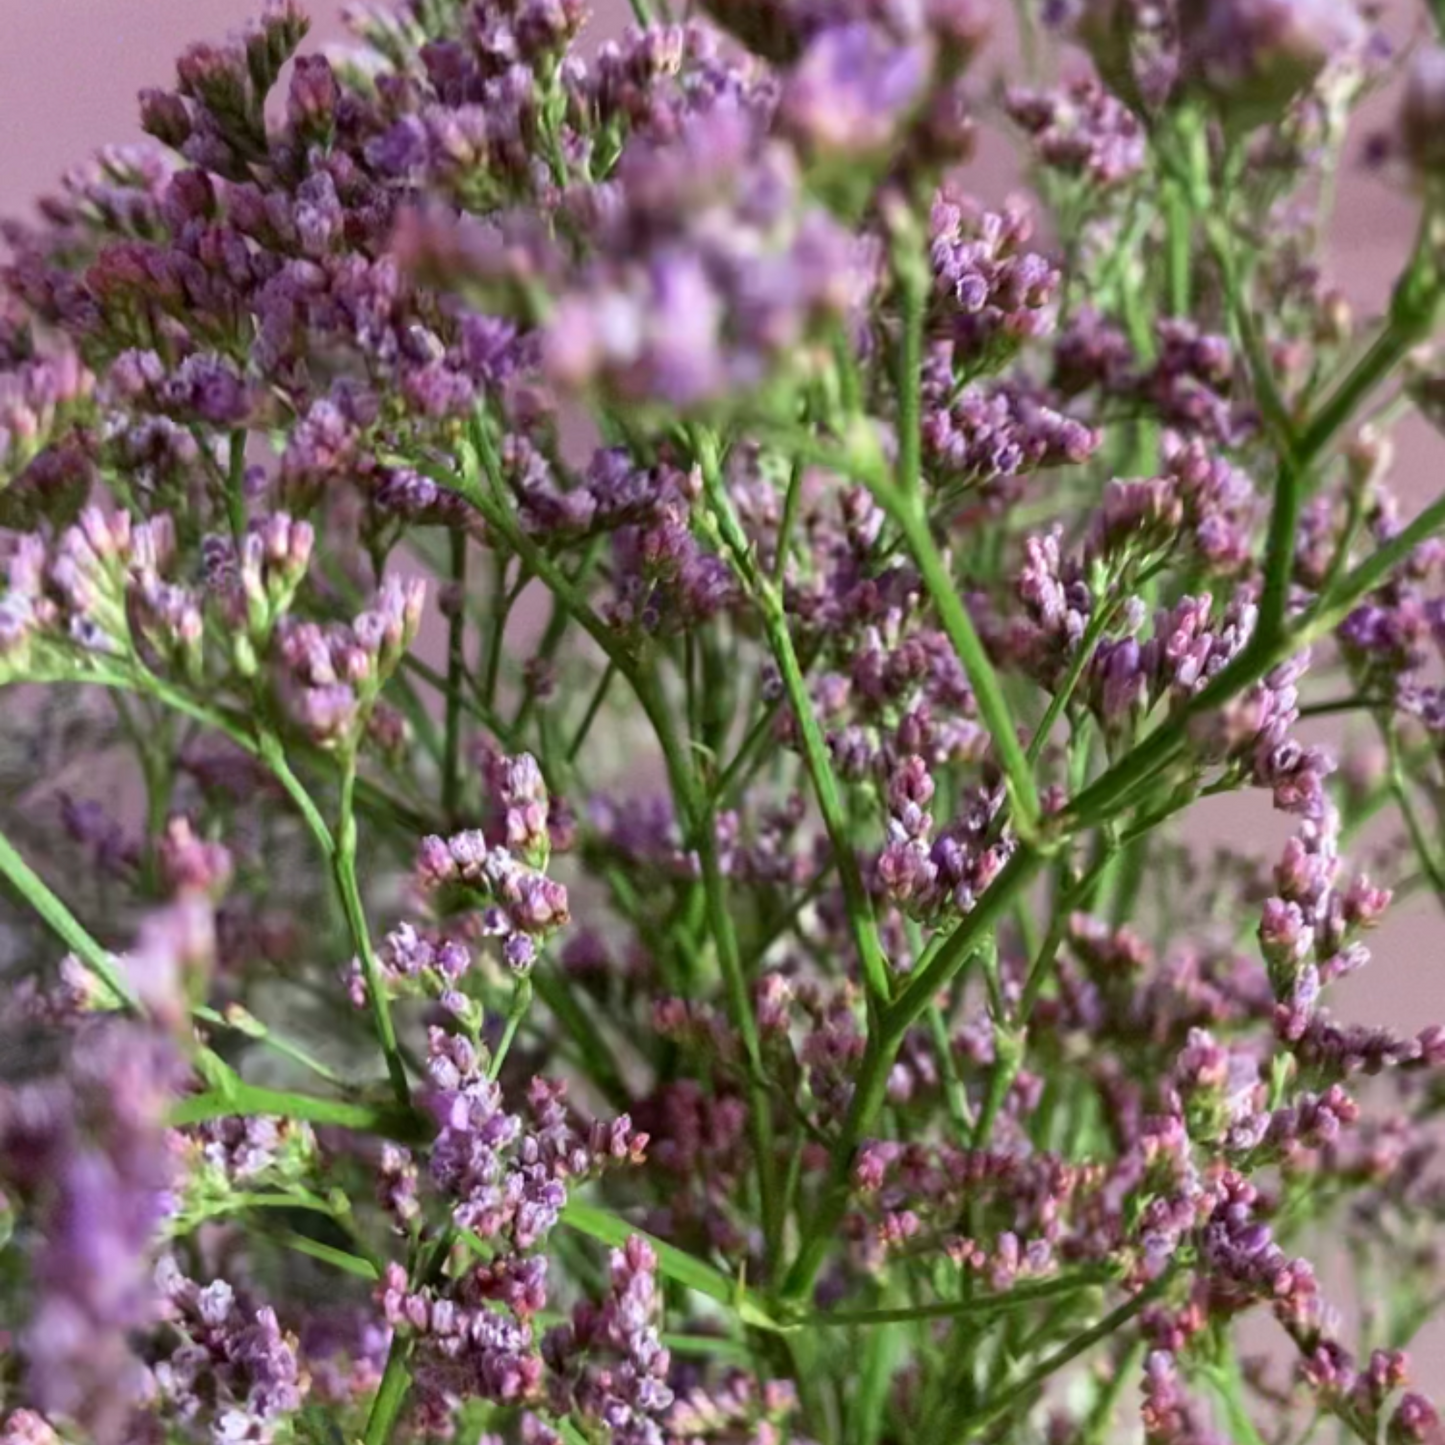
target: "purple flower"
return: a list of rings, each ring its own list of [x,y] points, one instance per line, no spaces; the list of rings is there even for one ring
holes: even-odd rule
[[[930,77],[930,53],[921,40],[901,45],[881,27],[857,23],[826,29],[811,42],[787,78],[781,101],[781,121],[806,149],[821,156],[866,158],[886,151],[897,135],[901,124],[922,99]]]

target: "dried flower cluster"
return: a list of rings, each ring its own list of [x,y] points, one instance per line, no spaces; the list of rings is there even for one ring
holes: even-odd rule
[[[984,0],[707,0],[685,19],[636,0],[636,27],[599,46],[578,0],[404,0],[355,8],[350,48],[310,54],[295,0],[271,0],[244,33],[182,53],[173,86],[140,97],[148,145],[109,149],[5,235],[0,317],[0,940],[0,1441],[3,1445],[452,1441],[491,1445],[903,1445],[1304,1440],[1321,1423],[1368,1444],[1442,1445],[1445,1393],[1407,1354],[1441,1295],[1445,1026],[1398,1032],[1354,1021],[1334,986],[1369,963],[1367,937],[1402,894],[1445,896],[1445,496],[1411,515],[1391,491],[1393,425],[1445,417],[1445,9],[1419,18],[1403,52],[1353,0],[1074,0],[995,15]],[[1413,196],[1420,225],[1383,317],[1357,320],[1322,260],[1332,190],[1315,176],[1364,156]],[[978,128],[1011,132],[1034,195],[991,210],[970,188]],[[1219,794],[1289,836],[1273,857],[1202,845],[1194,805]],[[1361,146],[1351,109],[1402,71],[1394,128]],[[993,91],[977,56],[1017,26],[1022,73]]]

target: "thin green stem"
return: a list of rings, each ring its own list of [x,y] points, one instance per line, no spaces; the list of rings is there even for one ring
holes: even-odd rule
[[[784,508],[778,533],[776,555],[774,559],[773,580],[776,587],[783,588],[793,536],[801,503],[802,484],[806,469],[802,460],[794,460],[790,470],[789,481],[785,495]]]
[[[733,565],[758,604],[770,650],[777,665],[794,716],[843,889],[850,929],[870,994],[878,1005],[886,1004],[892,991],[871,896],[864,882],[830,756],[793,642],[780,594],[760,568],[733,509],[724,484],[715,439],[708,433],[699,433],[696,443],[711,511]]]
[[[682,750],[656,679],[644,673],[632,679],[634,690],[659,739],[672,788],[689,838],[698,853],[701,864],[707,915],[734,1027],[738,1030],[747,1064],[750,1124],[756,1149],[765,1236],[773,1259],[781,1246],[783,1224],[771,1105],[765,1084],[760,1041],[717,846],[715,815],[689,756]]]
[[[1200,217],[1213,256],[1222,278],[1232,321],[1247,360],[1256,400],[1273,439],[1281,465],[1292,465],[1299,443],[1292,418],[1280,392],[1274,374],[1274,367],[1258,329],[1238,261],[1235,239],[1228,224],[1221,216],[1209,211]]]
[[[353,1276],[374,1282],[382,1278],[382,1271],[373,1261],[291,1230],[269,1229],[264,1232],[289,1249],[318,1260]]]
[[[1103,1340],[1114,1334],[1138,1315],[1169,1286],[1172,1274],[1164,1274],[1109,1314],[1050,1355],[1012,1385],[1007,1387],[953,1424],[948,1435],[962,1444],[971,1439],[983,1428],[1031,1397],[1048,1379]]]
[[[934,946],[932,944],[889,1011],[890,1020],[903,1029],[909,1027],[948,984],[967,960],[969,955],[992,931],[998,920],[1043,866],[1044,856],[1027,846],[1018,848],[1003,870],[967,915]]]
[[[896,472],[897,486],[910,506],[915,505],[921,489],[922,458],[921,399],[924,324],[931,278],[929,264],[917,237],[910,233],[897,238],[894,247],[894,268],[901,313],[901,328],[894,380],[897,403],[898,458]]]
[[[1192,267],[1191,241],[1192,233],[1189,199],[1186,189],[1177,179],[1164,181],[1168,289],[1170,312],[1173,317],[1186,317],[1190,314]]]
[[[607,693],[616,674],[616,664],[609,659],[590,699],[583,717],[567,748],[566,759],[569,766],[575,762],[605,701]]]
[[[1243,1381],[1232,1348],[1228,1347],[1228,1357],[1225,1363],[1206,1369],[1205,1375],[1221,1404],[1229,1426],[1231,1438],[1237,1445],[1265,1445],[1265,1441],[1251,1418],[1243,1390]]]
[[[139,1007],[135,992],[116,958],[99,944],[81,924],[67,906],[34,871],[6,836],[0,831],[0,874],[46,925],[77,958],[87,970],[105,986],[117,1005]]]
[[[391,1014],[385,979],[371,941],[356,872],[357,832],[354,807],[355,756],[349,753],[343,764],[337,828],[332,859],[334,875],[350,931],[361,962],[374,1026],[385,1056],[388,1075],[399,1103],[406,1107],[410,1102],[410,1089]]]
[[[900,527],[946,633],[965,670],[1012,794],[1015,820],[1020,832],[1027,835],[1040,815],[1032,768],[1018,737],[1018,732],[1000,680],[959,594],[959,590],[933,538],[928,521],[922,511],[890,489],[875,487],[875,497]]]
[[[460,790],[460,751],[462,698],[466,669],[464,646],[466,625],[464,599],[467,576],[468,540],[465,528],[457,527],[450,531],[450,585],[452,592],[448,622],[447,666],[445,709],[443,767],[443,812],[448,819],[456,819]]]
[[[1419,814],[1402,761],[1396,731],[1389,719],[1382,716],[1377,719],[1387,748],[1390,790],[1399,809],[1421,868],[1429,880],[1438,903],[1445,909],[1445,869],[1436,855],[1424,823]]]
[[[530,976],[522,975],[516,980],[512,1002],[507,1014],[503,1033],[493,1054],[488,1070],[488,1078],[493,1081],[499,1077],[517,1031],[531,1004],[533,989]]]
[[[208,1006],[199,1006],[192,1009],[193,1017],[212,1026],[227,1029],[262,1044],[280,1056],[288,1058],[337,1087],[347,1087],[347,1080],[300,1045],[280,1035],[249,1013],[228,1010],[224,1013]]]
[[[799,1251],[783,1285],[783,1298],[796,1302],[807,1297],[834,1241],[851,1193],[853,1166],[861,1143],[876,1120],[886,1098],[888,1077],[908,1029],[952,980],[1042,864],[1042,856],[1022,846],[972,909],[950,933],[931,943],[917,965],[908,987],[898,996],[870,1031],[844,1123],[832,1151],[828,1178],[810,1218]]]
[[[967,1298],[917,1306],[868,1310],[819,1310],[803,1315],[801,1323],[814,1328],[838,1328],[977,1316],[989,1316],[1027,1307],[1042,1300],[1051,1300],[1099,1287],[1104,1281],[1097,1273],[1039,1281],[1027,1281],[1001,1293],[973,1295]]]
[[[1308,455],[1317,455],[1344,426],[1378,385],[1393,372],[1412,348],[1421,341],[1421,332],[1415,328],[1398,323],[1392,315],[1365,353],[1329,396],[1301,437],[1301,451]]]
[[[925,1015],[944,1083],[944,1093],[951,1121],[960,1140],[970,1138],[976,1126],[969,1105],[966,1091],[958,1071],[952,1043],[942,1009],[931,1001]]]
[[[1300,631],[1305,640],[1327,631],[1346,615],[1358,600],[1384,582],[1392,571],[1409,556],[1419,544],[1445,527],[1445,494],[1423,509],[1408,525],[1349,572],[1345,573],[1328,592],[1321,596],[1302,622]]]
[[[230,524],[234,540],[239,544],[245,535],[247,527],[247,515],[245,501],[245,455],[247,435],[243,429],[230,432],[228,447],[228,469],[225,500]]]
[[[659,1272],[667,1279],[703,1295],[736,1312],[742,1322],[753,1327],[776,1331],[781,1327],[758,1296],[717,1268],[598,1207],[570,1199],[561,1212],[560,1221],[566,1227],[615,1248],[623,1246],[631,1236],[644,1240],[657,1255]]]
[[[1144,1354],[1146,1346],[1142,1341],[1134,1341],[1126,1348],[1116,1363],[1111,1377],[1101,1385],[1085,1421],[1082,1445],[1102,1445],[1115,1437],[1112,1432],[1113,1418],[1121,1397],[1129,1384],[1133,1383],[1133,1372]]]
[[[1031,767],[1035,765],[1058,720],[1071,700],[1083,672],[1093,655],[1097,643],[1109,625],[1117,609],[1114,604],[1101,602],[1091,615],[1065,676],[1054,692],[1047,709],[1028,746],[1026,758]]]
[[[763,1080],[759,1039],[718,854],[713,806],[698,776],[691,756],[680,744],[656,678],[629,655],[553,560],[518,526],[509,509],[483,487],[474,470],[448,478],[451,486],[469,500],[617,667],[629,683],[657,737],[675,799],[689,843],[697,849],[701,863],[708,916],[734,1027],[738,1030],[747,1062],[750,1124],[754,1139],[766,1237],[775,1254],[782,1234],[781,1199],[774,1145],[771,1106]],[[484,419],[478,418],[472,437],[478,462],[489,469],[491,445]]]
[[[326,1124],[414,1144],[427,1138],[427,1123],[413,1112],[390,1105],[373,1105],[307,1095],[250,1084],[233,1076],[220,1088],[185,1097],[174,1104],[169,1118],[175,1127],[216,1119],[254,1115],[267,1115],[321,1124]]]
[[[488,613],[487,642],[479,691],[483,706],[493,712],[496,707],[498,682],[508,613],[507,564],[505,555],[497,552],[493,559],[493,586]]]
[[[583,1007],[565,980],[554,976],[550,961],[545,958],[535,966],[532,975],[533,987],[550,1013],[571,1037],[586,1064],[589,1081],[598,1088],[615,1108],[623,1110],[629,1106],[631,1096],[612,1051],[598,1027],[590,1009]]]
[[[1116,851],[1113,846],[1104,846],[1091,866],[1064,895],[1056,906],[1048,935],[1030,967],[1018,1006],[1017,1020],[1021,1026],[1026,1026],[1044,986],[1051,974],[1066,932],[1071,914],[1080,901],[1086,899],[1111,866]]]
[[[737,789],[742,785],[762,754],[762,749],[775,727],[781,708],[780,701],[768,705],[756,719],[740,743],[735,755],[713,784],[712,795],[715,805],[721,807],[726,806]]]

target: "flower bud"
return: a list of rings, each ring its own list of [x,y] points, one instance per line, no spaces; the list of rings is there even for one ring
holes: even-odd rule
[[[1352,0],[1188,0],[1180,15],[1185,72],[1211,94],[1228,121],[1244,130],[1273,119],[1335,59],[1364,45],[1365,26]]]
[[[329,61],[321,55],[306,55],[297,59],[291,78],[287,106],[288,119],[298,132],[309,138],[323,139],[330,134],[340,94],[335,75]]]
[[[173,92],[148,87],[139,94],[142,129],[165,145],[177,150],[189,139],[192,129],[190,115],[182,98]]]

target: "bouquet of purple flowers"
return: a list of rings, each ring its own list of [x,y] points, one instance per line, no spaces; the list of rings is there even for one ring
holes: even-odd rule
[[[784,1445],[1296,1443],[1312,1436],[1441,1445],[1444,1396],[1405,1351],[1443,1297],[1445,1030],[1365,1027],[1330,1009],[1395,894],[1445,892],[1445,495],[1410,516],[1389,489],[1394,425],[1445,416],[1445,51],[1441,0],[1401,49],[1354,0],[1084,0],[994,17],[983,0],[708,0],[686,18],[643,0],[626,35],[598,45],[576,0],[411,0],[353,13],[351,49],[309,54],[293,0],[273,0],[247,31],[184,51],[173,88],[140,97],[148,145],[107,150],[7,237],[0,312],[0,1439],[6,1444]],[[1358,321],[1322,265],[1336,167],[1359,161],[1356,103],[1393,84],[1395,121],[1367,157],[1414,196],[1420,224],[1383,318]],[[990,209],[971,194],[969,159],[984,125],[1018,138],[1035,198]],[[1201,845],[1195,805],[1218,794],[1287,823],[1269,857]],[[995,29],[1017,39],[1019,84],[991,87],[976,60]]]

